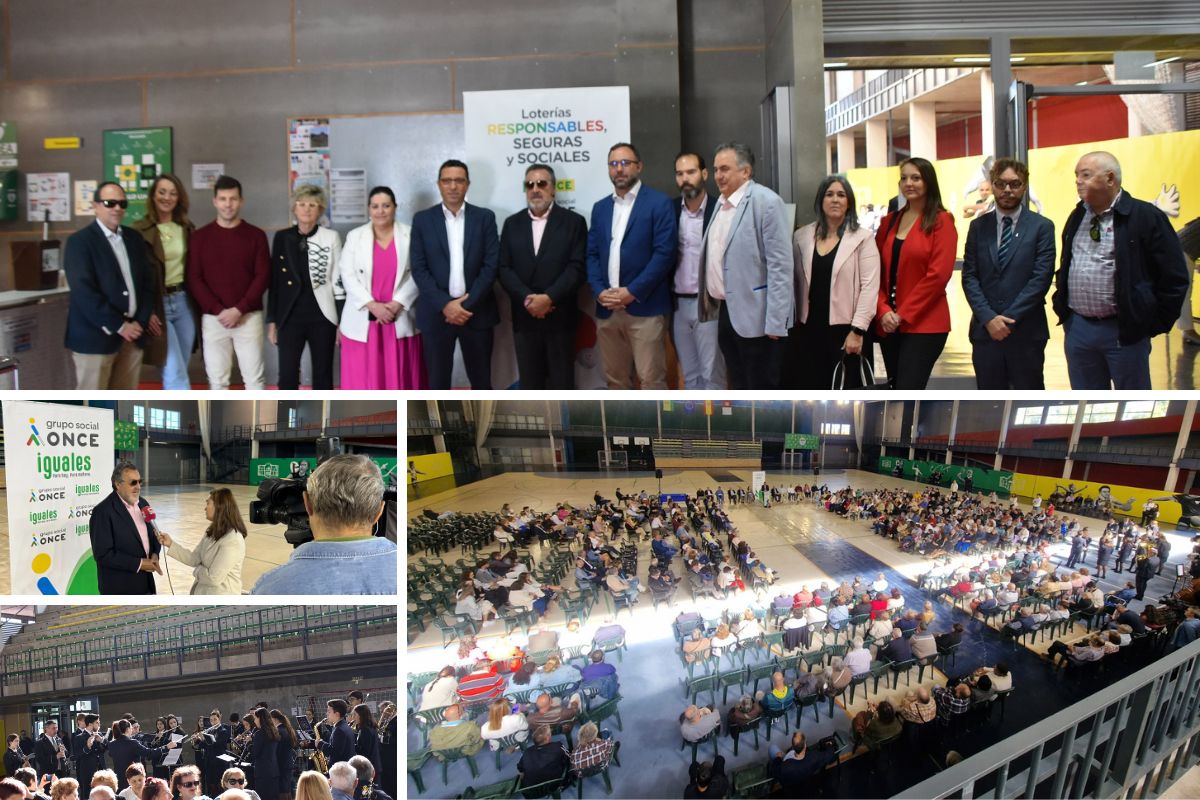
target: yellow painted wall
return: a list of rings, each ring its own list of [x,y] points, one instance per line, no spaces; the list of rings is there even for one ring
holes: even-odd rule
[[[1086,498],[1098,498],[1100,486],[1109,485],[1113,500],[1124,503],[1132,498],[1134,502],[1130,511],[1126,512],[1118,509],[1118,513],[1125,513],[1140,518],[1142,506],[1149,499],[1167,496],[1170,492],[1118,485],[1079,481],[1064,481],[1060,478],[1020,473],[1015,473],[1013,479],[1013,494],[1025,498],[1031,498],[1040,493],[1046,498],[1056,491],[1056,487],[1074,482],[1077,488],[1082,488],[1081,495]],[[1159,502],[1160,509],[1159,518],[1160,523],[1177,524],[1182,512],[1180,505],[1172,501]]]
[[[451,456],[447,453],[438,453],[434,454],[409,456],[405,460],[405,468],[408,484],[414,483],[410,466],[415,466],[419,473],[416,477],[418,481],[422,482],[438,478],[452,476],[454,471]]]
[[[1136,198],[1151,202],[1174,185],[1179,195],[1178,215],[1170,218],[1176,230],[1200,216],[1200,130],[1036,149],[1029,152],[1030,182],[1043,206],[1042,213],[1054,222],[1059,236],[1067,218],[1078,201],[1074,183],[1074,166],[1080,156],[1093,150],[1106,150],[1113,153],[1122,165],[1123,187]],[[944,204],[955,217],[959,236],[959,258],[962,253],[970,220],[962,217],[964,201],[961,190],[984,160],[979,156],[934,161]],[[847,177],[854,189],[859,207],[869,202],[886,209],[889,200],[898,193],[899,169],[892,167],[848,169]]]

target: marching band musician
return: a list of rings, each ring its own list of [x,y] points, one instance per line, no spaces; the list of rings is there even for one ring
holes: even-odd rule
[[[113,763],[113,768],[119,780],[119,789],[124,789],[128,784],[125,771],[131,763],[147,758],[153,758],[179,746],[178,742],[170,742],[163,747],[149,748],[130,736],[135,726],[126,719],[119,719],[112,724],[110,740],[107,747],[108,754]]]
[[[44,773],[51,773],[59,778],[67,777],[66,760],[66,750],[58,736],[58,722],[51,720],[44,724],[43,734],[36,740],[35,753],[39,768]]]
[[[397,731],[398,727],[395,704],[386,701],[380,704],[380,712],[379,728],[381,747],[382,772],[376,775],[376,779],[385,791],[389,793],[391,797],[395,797],[397,793],[397,764],[398,744]]]
[[[163,747],[170,741],[171,734],[179,732],[172,729],[171,722],[176,719],[172,716],[168,718],[159,717],[156,721],[156,732],[150,746],[154,748]],[[164,756],[152,759],[153,776],[165,780],[169,779],[170,769],[162,764]]]
[[[348,761],[355,753],[356,737],[346,719],[349,710],[346,701],[339,699],[328,700],[325,721],[332,727],[328,741],[317,740],[316,745],[325,756],[330,765],[340,762]],[[317,728],[318,737],[321,731]]]
[[[6,774],[10,776],[14,775],[17,770],[29,766],[29,756],[22,751],[20,745],[20,737],[16,734],[10,734],[7,738],[7,748],[4,755],[4,765]]]
[[[76,762],[77,778],[81,786],[90,787],[92,776],[99,770],[104,768],[104,754],[107,748],[104,737],[99,734],[100,722],[99,714],[86,714],[83,721],[84,725],[72,738],[72,756]]]
[[[230,727],[222,724],[221,712],[214,708],[209,713],[209,727],[193,736],[193,747],[200,745],[196,758],[197,763],[202,769],[204,788],[208,795],[215,797],[220,791],[220,780],[227,764],[218,757],[225,754],[231,740],[232,734]]]
[[[366,757],[371,763],[375,775],[379,775],[381,771],[381,756],[379,735],[373,715],[369,707],[364,703],[360,703],[353,707],[352,713],[353,727],[356,731],[355,754]]]
[[[270,718],[276,726],[279,736],[279,741],[277,749],[279,784],[279,800],[293,800],[293,785],[296,756],[296,750],[299,746],[299,741],[290,719],[278,709],[271,709]]]
[[[278,753],[279,733],[267,710],[259,707],[246,715],[251,721],[253,730],[249,748],[249,760],[253,766],[254,778],[254,788],[263,800],[274,800],[278,797],[280,779]]]

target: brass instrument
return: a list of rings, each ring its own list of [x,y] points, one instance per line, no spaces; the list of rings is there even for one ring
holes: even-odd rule
[[[318,746],[314,752],[312,759],[313,764],[319,772],[326,775],[328,774],[329,768],[328,762],[325,755]]]
[[[377,723],[377,729],[382,734],[395,716],[396,714],[396,707],[389,702],[384,704],[384,709]]]
[[[238,735],[231,740],[227,748],[228,753],[237,757],[239,761],[242,760],[242,755],[252,736],[253,731],[247,731]]]

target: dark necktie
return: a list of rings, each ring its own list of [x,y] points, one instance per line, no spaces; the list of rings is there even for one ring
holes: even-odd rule
[[[1007,215],[1002,218],[1002,226],[998,251],[998,263],[1001,268],[1006,267],[1010,253],[1013,236],[1013,219]]]

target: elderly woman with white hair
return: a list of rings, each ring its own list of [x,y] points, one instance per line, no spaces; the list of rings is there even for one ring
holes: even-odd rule
[[[338,327],[337,299],[345,296],[340,284],[339,263],[342,246],[340,237],[335,231],[320,224],[327,205],[325,191],[318,186],[299,185],[292,194],[292,212],[297,224],[276,232],[271,251],[271,280],[266,319],[268,339],[278,347],[279,364],[278,389],[299,389],[302,355],[307,345],[311,360],[312,389],[333,389],[333,366]]]

